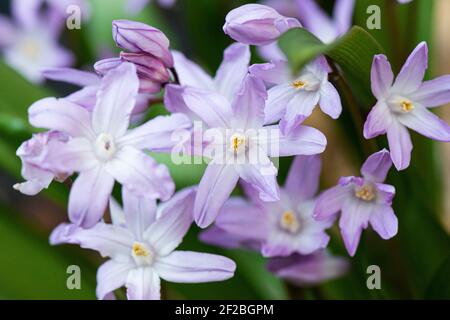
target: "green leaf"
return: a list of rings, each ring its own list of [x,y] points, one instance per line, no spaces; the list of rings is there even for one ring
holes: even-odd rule
[[[444,299],[446,300],[450,299],[450,284],[449,280],[450,270],[450,254],[444,261],[436,272],[431,280],[425,293],[424,298],[429,299]]]
[[[310,61],[320,55],[326,55],[335,61],[343,70],[345,75],[353,86],[357,86],[361,87],[359,91],[366,91],[370,92],[370,75],[371,67],[374,55],[385,52],[380,44],[366,31],[360,27],[355,26],[346,34],[331,44],[325,44],[307,30],[302,28],[293,29],[284,34],[279,40],[279,44],[281,48],[287,56],[294,72],[297,72]]]

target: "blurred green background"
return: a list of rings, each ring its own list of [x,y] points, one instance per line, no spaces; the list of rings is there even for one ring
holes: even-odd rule
[[[411,168],[401,173],[391,172],[388,181],[396,186],[397,190],[394,206],[400,222],[398,235],[390,241],[383,241],[370,230],[364,233],[357,255],[351,261],[351,270],[345,277],[316,287],[296,288],[285,284],[265,270],[265,261],[256,253],[240,250],[224,250],[204,245],[197,240],[198,229],[193,227],[182,246],[186,249],[221,253],[235,260],[238,266],[236,276],[228,281],[209,284],[163,284],[163,298],[174,299],[286,299],[290,298],[313,299],[373,299],[450,298],[450,238],[444,227],[446,218],[445,202],[450,195],[445,185],[447,177],[445,171],[450,159],[448,148],[417,135],[413,135],[414,149]],[[70,246],[50,247],[47,237],[55,226],[66,219],[67,190],[63,185],[53,184],[49,190],[34,198],[22,196],[10,187],[20,179],[20,162],[14,152],[23,140],[28,139],[33,131],[27,123],[27,107],[36,100],[50,95],[63,96],[74,89],[53,82],[39,87],[29,83],[0,60],[0,299],[95,299],[95,272],[101,261],[96,253]],[[213,74],[222,59],[223,50],[232,41],[221,31],[227,11],[247,2],[235,0],[179,0],[174,8],[162,9],[153,3],[136,17],[125,13],[125,0],[92,0],[92,17],[78,30],[66,31],[61,41],[77,55],[77,68],[89,69],[104,51],[118,52],[111,38],[111,20],[126,18],[141,21],[159,28],[170,38],[172,47],[183,52]],[[399,6],[389,0],[357,0],[354,23],[365,28],[368,4],[378,4],[382,10],[382,30],[369,31],[390,58],[397,72],[409,53],[419,41],[426,40],[431,48],[429,77],[446,73],[436,50],[442,47],[437,37],[439,6],[446,1],[414,0],[411,5]],[[309,122],[324,131],[329,139],[329,147],[324,156],[323,188],[334,184],[340,175],[357,174],[359,166],[366,155],[361,137],[361,128],[355,128],[348,107],[339,121],[333,122],[318,113]],[[167,162],[179,188],[198,183],[203,171],[201,166],[171,166],[166,155],[157,155],[158,160]],[[366,286],[366,267],[373,264],[379,265],[382,271],[382,290],[368,290]],[[68,265],[80,265],[82,272],[82,290],[66,289],[67,269]],[[355,85],[353,94],[357,97],[361,115],[367,114],[374,100],[369,90]],[[336,254],[347,256],[337,229],[332,229],[331,251]],[[280,183],[284,179],[291,159],[283,159],[280,163]],[[8,1],[1,1],[0,8],[3,14],[8,12]],[[154,106],[151,115],[164,112],[163,106]],[[333,1],[320,1],[325,9],[331,10]],[[377,143],[381,147],[387,143],[381,138]],[[346,74],[348,83],[352,84],[351,74]],[[259,61],[255,53],[254,62]]]

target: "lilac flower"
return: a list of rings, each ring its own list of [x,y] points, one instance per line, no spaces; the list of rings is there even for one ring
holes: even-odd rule
[[[199,119],[183,104],[182,95],[184,88],[189,87],[205,90],[222,95],[225,98],[231,103],[236,95],[243,80],[247,74],[250,60],[250,50],[248,46],[240,43],[234,43],[227,48],[224,52],[223,60],[214,78],[208,74],[198,65],[188,59],[181,53],[176,51],[172,52],[174,59],[174,67],[177,73],[179,79],[180,85],[169,84],[166,88],[164,102],[169,111],[174,112],[182,112],[188,114],[194,119]]]
[[[111,258],[99,268],[97,274],[97,297],[102,300],[115,290],[123,286],[127,288],[127,299],[137,300],[160,299],[160,278],[168,281],[182,283],[198,283],[227,280],[233,276],[236,266],[232,260],[217,255],[187,251],[174,251],[188,230],[192,222],[192,210],[195,193],[195,189],[187,189],[179,192],[168,202],[157,208],[154,200],[142,197],[138,197],[123,188],[124,213],[114,202],[111,204],[113,225],[101,222],[90,229],[84,229],[71,225],[61,224],[51,235],[51,244],[68,243],[78,243],[81,247],[96,250],[104,257]]]
[[[270,7],[258,4],[246,4],[230,11],[226,17],[226,22],[223,28],[224,32],[236,41],[247,44],[256,45],[266,45],[274,42],[284,33],[290,29],[299,27],[301,26],[297,19],[283,16],[274,9]]]
[[[184,90],[183,95],[184,102],[188,109],[202,120],[210,129],[206,130],[204,135],[205,141],[208,145],[203,154],[211,160],[200,183],[194,208],[195,221],[201,227],[206,227],[214,221],[222,206],[229,196],[240,178],[251,184],[259,191],[261,199],[269,201],[280,200],[276,178],[277,171],[269,157],[290,156],[300,154],[307,155],[321,153],[325,149],[326,139],[324,135],[316,129],[304,126],[299,126],[289,135],[280,134],[278,126],[263,127],[266,92],[263,82],[251,75],[246,75],[240,89],[231,104],[224,96],[212,92],[189,87]]]
[[[85,108],[89,111],[92,111],[96,103],[97,95],[101,85],[101,77],[95,73],[91,72],[68,68],[46,68],[42,70],[42,74],[47,80],[60,81],[81,87],[81,89],[64,98]],[[152,95],[144,94],[139,94],[136,99],[136,103],[134,108],[132,111],[132,115],[131,122],[133,123],[141,119],[144,112],[148,109],[149,101],[152,97]]]
[[[392,208],[392,201],[395,194],[395,187],[383,183],[392,164],[389,152],[385,149],[370,156],[363,165],[361,171],[362,177],[342,177],[339,181],[338,185],[326,191],[318,198],[314,212],[316,219],[321,220],[327,220],[336,215],[336,213],[341,212],[339,224],[346,248],[350,255],[354,256],[359,242],[362,230],[367,228],[369,223],[376,232],[384,239],[389,239],[397,234],[398,226],[398,222],[396,217]]]
[[[48,132],[35,134],[30,140],[24,142],[17,151],[17,154],[20,158],[22,162],[22,175],[27,181],[20,183],[14,185],[14,188],[24,194],[32,196],[37,194],[41,191],[49,186],[51,182],[55,179],[61,182],[65,180],[70,173],[66,173],[48,170],[43,167],[49,155],[48,153],[49,145],[56,142],[60,142],[64,143],[68,141],[68,136],[60,132],[54,131],[50,131]]]
[[[279,277],[297,286],[307,286],[316,285],[342,276],[349,271],[349,263],[345,258],[332,256],[330,253],[324,250],[320,250],[310,255],[304,256],[296,254],[288,257],[281,257],[269,259],[268,269]]]
[[[94,65],[95,70],[100,74],[103,75],[122,64],[128,62],[135,64],[140,81],[140,85],[139,92],[149,94],[158,93],[164,85],[170,81],[170,75],[168,69],[173,67],[173,57],[169,50],[170,43],[166,36],[160,30],[142,23],[126,20],[115,20],[113,23],[113,37],[118,47],[131,52],[121,52],[119,58],[112,58],[101,60]]]
[[[73,54],[61,47],[57,42],[59,35],[59,30],[52,25],[52,21],[35,15],[32,11],[28,14],[23,13],[22,10],[13,10],[13,14],[14,22],[3,16],[0,16],[0,50],[6,63],[32,82],[42,82],[41,68],[46,67],[63,67],[71,65],[74,59]]]
[[[48,160],[47,167],[60,172],[80,172],[70,192],[69,205],[69,216],[72,222],[83,227],[91,227],[101,218],[105,209],[115,181],[116,180],[138,195],[164,199],[168,199],[174,191],[174,184],[166,167],[159,164],[140,150],[147,149],[155,151],[170,150],[175,142],[171,140],[171,134],[178,128],[190,128],[190,122],[184,115],[178,114],[166,117],[158,117],[133,130],[128,130],[130,114],[135,104],[139,83],[134,65],[127,63],[113,70],[103,78],[95,106],[92,113],[68,100],[49,98],[37,102],[29,108],[29,120],[33,126],[66,132],[71,138],[68,142],[50,150],[51,156]]]
[[[325,43],[329,43],[347,32],[351,27],[355,1],[353,0],[337,0],[334,7],[332,19],[326,14],[314,0],[296,0],[297,10],[300,22],[312,33]]]
[[[265,123],[274,123],[281,119],[280,126],[283,132],[290,133],[299,124],[309,117],[317,104],[319,104],[322,111],[334,119],[340,116],[342,109],[341,101],[338,93],[334,86],[328,81],[329,66],[323,57],[320,57],[309,64],[296,76],[292,77],[288,63],[285,61],[275,61],[270,63],[253,65],[250,69],[251,73],[271,84],[277,84],[268,91],[268,102],[267,100]]]
[[[144,8],[151,0],[128,0],[127,5],[127,11],[133,14],[136,14],[143,10]],[[171,7],[175,4],[176,0],[158,0],[159,5],[166,8],[170,8]]]
[[[37,21],[40,13],[44,7],[47,11],[44,17],[55,20],[55,23],[59,24],[60,29],[63,25],[68,15],[67,9],[71,6],[78,6],[81,10],[81,15],[83,19],[88,19],[90,16],[90,6],[87,0],[12,0],[12,9],[13,13],[17,13],[17,15],[20,19],[25,21],[31,19],[35,20],[33,23]]]
[[[386,133],[394,165],[399,170],[406,169],[410,163],[412,147],[411,139],[407,127],[429,138],[440,141],[450,141],[450,126],[426,109],[439,106],[450,102],[450,76],[443,76],[433,80],[422,82],[427,68],[428,54],[427,44],[423,41],[415,49],[409,57],[395,80],[390,65],[385,55],[375,55],[372,67],[372,92],[378,101],[368,116],[364,128],[364,138],[369,139]]]
[[[318,250],[326,247],[329,241],[329,237],[324,231],[332,225],[333,220],[323,221],[317,221],[313,218],[314,204],[315,200],[313,198],[317,191],[319,182],[321,164],[319,156],[297,156],[290,170],[285,187],[280,190],[280,200],[275,202],[264,202],[250,185],[244,185],[246,193],[250,198],[251,202],[238,198],[232,198],[223,207],[211,231],[207,230],[201,237],[203,241],[218,245],[222,244],[223,238],[229,240],[236,246],[248,246],[254,249],[260,250],[264,257],[288,256],[294,253],[305,255],[311,254]]]

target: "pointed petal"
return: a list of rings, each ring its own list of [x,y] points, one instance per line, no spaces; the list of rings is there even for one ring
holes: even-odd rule
[[[89,228],[96,224],[102,217],[106,209],[114,184],[114,178],[105,171],[101,166],[98,166],[88,171],[81,172],[75,181],[70,192],[68,208],[70,221],[75,224],[82,227]]]
[[[233,165],[223,165],[210,163],[207,168],[199,184],[197,195],[195,200],[194,213],[195,220],[198,226],[205,228],[211,224],[216,218],[223,205],[228,198],[238,182],[239,176]]]
[[[256,78],[255,76],[248,74],[243,80],[239,90],[236,94],[232,104],[234,114],[234,118],[232,124],[234,128],[244,129],[253,128],[258,128],[262,127],[264,120],[264,116],[265,102],[267,98],[267,92],[264,84],[262,80]]]
[[[385,55],[376,55],[373,60],[371,72],[371,80],[372,92],[376,98],[380,99],[384,98],[388,95],[391,88],[394,80],[394,75],[390,63]]]
[[[217,281],[222,281],[233,277],[237,265],[231,260],[225,257],[217,255],[204,253],[200,253],[188,251],[175,251],[168,256],[162,258],[155,264],[155,268],[160,275],[164,280],[179,283],[199,283]]]
[[[408,58],[401,70],[394,83],[393,90],[402,94],[411,94],[418,90],[422,83],[426,70],[428,66],[428,48],[426,42],[421,42],[414,50]]]
[[[177,73],[181,86],[189,86],[201,89],[207,89],[212,91],[216,90],[212,77],[205,72],[202,68],[190,60],[186,58],[183,54],[177,51],[172,51],[175,63],[175,69]]]
[[[284,116],[287,107],[289,103],[295,96],[296,92],[291,85],[286,83],[272,87],[268,92],[268,98],[266,103],[265,114],[265,118],[264,123],[269,124],[277,122]]]
[[[134,108],[139,86],[139,80],[136,72],[136,68],[133,64],[125,62],[118,67],[108,72],[103,79],[97,97],[97,101],[92,114],[92,126],[97,134],[108,133],[117,138],[122,136],[128,128],[130,116]]]
[[[45,98],[34,103],[28,110],[29,120],[34,127],[60,131],[68,134],[73,137],[85,136],[86,137],[93,137],[94,135],[90,122],[90,114],[86,109],[67,100],[63,99],[49,98]]]
[[[297,12],[299,16],[301,22],[305,27],[322,41],[326,43],[332,42],[338,35],[338,31],[330,18],[320,7],[314,0],[301,0],[296,2],[297,8]]]
[[[270,157],[281,157],[299,155],[312,155],[321,153],[325,150],[327,143],[326,136],[318,130],[311,127],[300,125],[295,128],[290,134],[284,134],[279,130],[279,126],[274,126],[268,126],[263,129],[267,132],[261,131],[261,135],[264,134],[265,141],[260,142],[268,153]]]
[[[232,102],[244,78],[247,74],[250,60],[250,51],[249,46],[239,43],[234,43],[227,48],[224,52],[224,58],[217,72],[214,82],[218,92],[225,96],[230,101]]]
[[[342,112],[342,107],[341,100],[339,94],[334,86],[330,82],[326,81],[321,87],[320,92],[320,98],[319,103],[321,110],[332,118],[335,119],[339,118],[339,117]]]
[[[259,191],[259,196],[261,200],[266,201],[276,201],[280,199],[279,189],[278,184],[276,178],[278,171],[268,157],[263,163],[256,163],[244,164],[236,166],[236,169],[242,179],[246,182],[250,184]]]
[[[157,252],[161,256],[167,255],[175,249],[181,242],[187,232],[193,221],[193,208],[195,197],[195,189],[191,188],[188,188],[176,194],[166,205],[165,212],[159,216],[157,220],[147,228],[144,234],[144,237]]]
[[[450,141],[450,126],[446,122],[442,120],[432,112],[421,106],[417,106],[415,109],[408,113],[398,116],[398,121],[405,126],[429,138],[434,140],[447,142]]]
[[[387,130],[387,137],[389,144],[390,151],[392,160],[397,170],[404,170],[409,166],[411,158],[411,152],[413,148],[409,132],[405,127],[396,120],[392,121],[390,126]]]
[[[310,199],[317,193],[319,187],[321,167],[321,160],[319,156],[316,155],[312,156],[296,156],[291,166],[285,183],[284,188],[294,199],[298,199],[300,201]]]
[[[230,102],[223,96],[215,92],[191,87],[187,87],[183,92],[183,98],[188,109],[201,119],[211,128],[230,128],[230,120],[233,116],[233,113]]]
[[[131,192],[125,187],[122,190],[122,196],[124,207],[126,225],[128,229],[132,232],[134,236],[137,240],[141,240],[142,236],[144,232],[156,219],[156,200],[148,197],[138,196]]]
[[[93,72],[83,71],[77,69],[71,68],[45,68],[42,70],[42,74],[45,78],[50,80],[63,82],[76,85],[82,87],[100,85],[100,77]]]
[[[351,195],[352,197],[350,188],[346,186],[342,186],[338,185],[327,190],[320,195],[317,200],[315,205],[314,214],[314,218],[321,221],[330,219],[332,217],[342,209],[343,205]]]
[[[391,206],[378,206],[372,213],[370,217],[370,223],[373,229],[379,234],[381,238],[385,240],[389,239],[393,237],[397,234],[398,230],[398,220]]]
[[[120,139],[120,143],[132,146],[140,150],[146,149],[155,152],[170,152],[174,146],[180,143],[173,136],[175,131],[189,130],[191,126],[191,122],[188,117],[179,113],[166,116],[159,116],[134,129],[128,131],[124,137]]]
[[[152,268],[148,267],[140,267],[131,270],[128,274],[126,282],[127,294],[127,298],[130,300],[160,300],[160,279],[158,275]]]
[[[380,183],[376,183],[375,185],[377,193],[377,202],[378,204],[391,206],[394,197],[396,192],[395,187],[391,185]]]
[[[392,116],[388,106],[384,101],[378,101],[376,105],[372,109],[369,114],[364,125],[363,134],[366,139],[370,139],[382,134],[386,133],[387,130],[392,120]]]
[[[102,300],[106,299],[109,294],[125,285],[128,275],[128,274],[132,269],[134,265],[127,263],[123,263],[112,260],[109,260],[100,266],[97,272],[97,283],[96,294],[98,299]]]
[[[375,182],[383,182],[386,178],[388,172],[392,166],[392,162],[390,154],[388,150],[385,149],[373,154],[366,160],[361,169],[361,172],[364,177],[371,180]]]
[[[286,112],[284,116],[281,120],[280,125],[281,130],[286,134],[292,133],[296,127],[312,114],[312,112],[318,103],[320,98],[320,94],[314,91],[312,92],[303,91],[297,93],[292,100],[290,100],[287,106]]]
[[[139,196],[143,196],[153,198],[158,198],[166,200],[173,194],[175,187],[168,170],[166,166],[158,163],[148,155],[132,147],[127,146],[118,151],[113,159],[105,164],[105,168],[108,173],[132,192]]]
[[[435,107],[440,106],[446,104],[450,102],[450,75],[447,75],[428,81],[423,82],[421,86],[417,92],[413,93],[411,97],[413,101],[417,101],[422,105],[426,107]]]
[[[285,84],[290,82],[292,77],[290,69],[287,61],[277,60],[269,63],[259,64],[255,64],[250,67],[249,72],[254,75],[258,78],[264,81],[269,84]]]
[[[337,0],[334,7],[333,12],[333,18],[337,29],[340,35],[342,35],[348,31],[352,25],[352,21],[355,4],[355,0]]]
[[[123,209],[117,201],[112,197],[110,197],[109,205],[109,209],[111,217],[111,221],[113,225],[125,227],[126,225],[125,213]]]
[[[349,197],[342,207],[342,212],[340,220],[339,225],[344,242],[346,248],[350,256],[354,256],[359,243],[360,238],[362,230],[367,228],[369,221],[370,216],[374,205],[364,203],[360,201]]]

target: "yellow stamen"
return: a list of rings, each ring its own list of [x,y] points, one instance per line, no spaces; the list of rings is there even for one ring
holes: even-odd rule
[[[280,224],[283,229],[287,230],[292,233],[293,233],[297,232],[300,228],[300,224],[295,213],[290,210],[288,210],[283,213],[281,217]]]
[[[296,80],[291,83],[291,87],[292,86],[296,89],[302,89],[306,86],[306,82],[300,80]]]
[[[233,149],[234,153],[237,153],[241,145],[245,144],[245,137],[241,135],[235,134],[237,135],[233,135],[231,139],[232,147],[232,151]]]
[[[136,242],[136,243],[133,244],[133,249],[132,247],[133,253],[136,257],[148,257],[149,255],[149,253],[147,249],[141,244]]]
[[[402,100],[400,104],[401,104],[402,111],[405,112],[409,112],[413,110],[414,108],[414,106],[412,102],[408,100]]]
[[[362,200],[367,201],[372,201],[375,197],[375,192],[373,186],[367,185],[364,186],[355,190],[355,193],[356,197]]]

